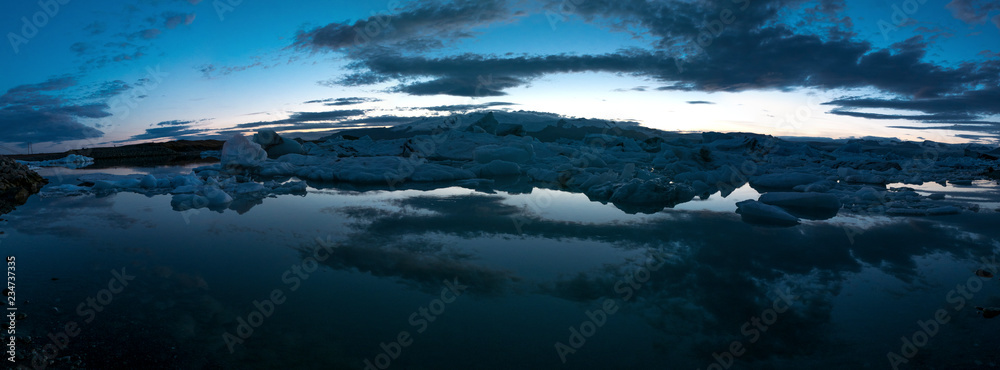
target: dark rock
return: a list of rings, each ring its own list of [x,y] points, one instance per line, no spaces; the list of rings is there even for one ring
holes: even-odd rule
[[[8,213],[12,211],[17,207],[25,203],[30,196],[40,191],[49,181],[24,165],[4,156],[0,156],[0,214]]]

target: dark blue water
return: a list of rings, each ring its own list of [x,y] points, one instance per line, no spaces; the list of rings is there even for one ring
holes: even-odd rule
[[[822,368],[892,368],[893,358],[900,368],[988,368],[1000,365],[1000,319],[984,319],[973,306],[1000,306],[1000,280],[975,277],[975,269],[996,269],[1000,214],[986,208],[978,214],[923,218],[843,215],[790,228],[758,227],[741,222],[732,203],[757,196],[750,188],[650,215],[631,215],[580,195],[536,188],[527,194],[480,193],[460,188],[356,192],[330,187],[299,196],[270,198],[246,212],[172,211],[169,197],[123,193],[102,197],[33,198],[0,223],[2,250],[17,259],[17,298],[26,317],[18,323],[18,334],[33,337],[29,347],[41,349],[73,322],[80,328],[53,357],[51,368],[68,368],[65,363],[78,360],[89,368],[124,366],[163,368],[317,368],[472,369],[611,369]],[[123,287],[115,274],[131,277]],[[948,320],[934,320],[940,309]]]

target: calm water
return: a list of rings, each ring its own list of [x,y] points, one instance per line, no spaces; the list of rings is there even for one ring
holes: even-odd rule
[[[892,351],[901,368],[1000,367],[1000,319],[985,320],[973,306],[1000,306],[1000,281],[975,278],[975,269],[996,267],[1000,214],[987,207],[978,214],[923,218],[847,215],[790,228],[758,227],[741,222],[732,203],[758,197],[750,187],[652,214],[627,214],[612,206],[591,202],[584,195],[537,188],[521,194],[476,192],[458,187],[424,191],[358,191],[310,187],[308,195],[270,198],[246,212],[172,211],[169,197],[124,193],[103,197],[34,198],[0,222],[3,252],[17,257],[18,297],[27,316],[18,329],[42,345],[72,321],[81,329],[57,356],[80,356],[91,369],[122,363],[165,368],[290,368],[361,369],[366,367],[404,369],[693,369],[740,368],[891,368]],[[133,279],[116,294],[106,290],[117,273]],[[973,187],[978,196],[995,199],[995,187]],[[184,167],[138,171],[188,172]],[[928,324],[941,309],[945,323]],[[76,173],[62,170],[67,182]]]

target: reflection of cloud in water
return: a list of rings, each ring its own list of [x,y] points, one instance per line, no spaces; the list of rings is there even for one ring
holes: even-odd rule
[[[456,236],[466,238],[506,236],[599,241],[622,248],[671,253],[678,258],[654,273],[622,310],[639,315],[663,335],[656,342],[658,350],[685,358],[692,354],[706,363],[683,364],[698,367],[711,362],[713,352],[724,350],[732,340],[748,341],[740,332],[744,323],[771,306],[779,287],[801,297],[740,360],[753,360],[752,367],[789,366],[788,358],[801,357],[805,362],[838,360],[855,361],[831,331],[832,302],[846,279],[868,265],[911,285],[919,276],[915,257],[943,253],[971,261],[992,254],[1000,233],[995,227],[1000,214],[963,215],[941,218],[889,218],[868,226],[850,242],[843,223],[807,222],[793,228],[758,227],[741,222],[736,214],[708,212],[676,212],[631,223],[583,223],[543,219],[523,207],[506,204],[504,196],[471,194],[448,196],[414,196],[392,202],[399,210],[353,207],[341,209],[341,213],[357,221],[354,232],[328,263],[335,268],[354,268],[381,276],[396,276],[428,289],[439,287],[442,279],[459,276],[494,294],[514,280],[511,273],[480,268],[466,256],[450,256],[441,249],[415,248],[423,237]],[[637,269],[637,262],[632,261],[570,276],[556,281],[531,283],[535,292],[578,302],[585,308],[591,308],[603,298],[620,298],[614,284]],[[519,217],[529,221],[519,234],[511,217]]]
[[[33,198],[25,205],[18,209],[18,212],[8,216],[11,227],[21,233],[29,235],[48,235],[69,238],[75,238],[82,237],[93,230],[106,228],[121,229],[128,229],[139,223],[148,228],[155,226],[115,211],[112,208],[116,201],[113,197],[99,197],[81,196],[79,197],[45,198]]]
[[[421,238],[409,238],[387,244],[380,238],[367,238],[363,235],[356,235],[347,241],[339,244],[331,250],[330,255],[322,264],[338,270],[351,269],[381,277],[398,277],[404,282],[427,292],[439,291],[443,281],[457,279],[459,283],[469,285],[469,293],[488,295],[501,294],[509,288],[510,283],[521,280],[510,272],[483,267],[467,260],[469,256],[458,252],[445,250],[443,245]],[[302,248],[303,259],[312,256],[315,246]]]

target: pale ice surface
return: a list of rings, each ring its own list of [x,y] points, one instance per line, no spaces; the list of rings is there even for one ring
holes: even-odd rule
[[[71,154],[63,158],[54,160],[38,161],[16,161],[31,167],[63,167],[73,169],[83,168],[93,164],[95,159],[86,156],[74,154]]]
[[[333,135],[311,143],[285,138],[271,130],[260,130],[252,139],[236,134],[224,144],[219,164],[200,167],[184,175],[82,176],[79,184],[50,186],[43,190],[43,196],[125,191],[149,194],[174,194],[175,210],[198,208],[247,210],[267,197],[285,194],[304,194],[307,187],[352,186],[387,189],[463,187],[485,192],[531,193],[532,189],[550,189],[584,195],[592,201],[613,205],[628,213],[655,213],[690,201],[724,198],[748,184],[760,197],[738,207],[744,218],[767,224],[796,225],[800,218],[825,221],[844,211],[869,215],[931,216],[986,211],[978,204],[909,188],[924,183],[969,184],[995,177],[996,158],[987,153],[996,149],[985,145],[853,140],[844,143],[787,141],[765,135],[742,133],[684,134],[654,130],[633,124],[598,120],[570,119],[553,115],[522,112],[493,112],[422,119],[382,131],[364,131],[372,136]],[[737,210],[736,201],[724,203],[730,213]]]

